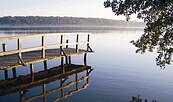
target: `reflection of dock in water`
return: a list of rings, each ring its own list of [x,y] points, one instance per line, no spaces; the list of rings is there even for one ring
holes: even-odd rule
[[[81,91],[83,89],[87,88],[87,87],[89,84],[89,75],[92,70],[90,66],[76,65],[70,64],[66,64],[65,66],[64,64],[65,72],[62,73],[61,70],[61,66],[54,67],[45,71],[42,71],[35,73],[23,76],[21,76],[14,78],[0,81],[0,97],[2,97],[5,95],[11,94],[17,92],[21,93],[20,94],[19,96],[20,102],[30,102],[39,98],[43,98],[43,101],[46,102],[46,96],[50,95],[60,90],[61,96],[53,100],[53,102],[56,102],[60,100],[61,99],[66,98],[72,95],[77,92]],[[41,94],[32,96],[24,99],[24,97],[27,92],[26,90],[37,86],[42,86],[42,92]],[[53,89],[48,91],[46,91],[46,85],[56,80],[60,80],[60,84],[59,87]],[[65,89],[70,87],[72,86],[75,85],[75,89],[70,91],[66,94],[65,93]],[[75,76],[75,80],[74,81],[66,82],[67,81],[69,76],[73,76],[73,75]],[[79,78],[78,74],[83,72],[86,71],[86,75]],[[79,84],[83,81],[87,81],[82,86],[81,88]],[[34,74],[34,76],[32,75]]]

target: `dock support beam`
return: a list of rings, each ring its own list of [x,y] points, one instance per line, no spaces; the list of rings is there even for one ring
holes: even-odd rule
[[[71,56],[67,56],[69,57],[69,64],[71,64]]]
[[[44,69],[46,72],[47,68],[47,61],[45,59],[44,64]]]
[[[8,70],[4,70],[5,81],[6,80],[8,79]]]
[[[12,68],[13,78],[16,78],[16,68]]]
[[[64,64],[64,57],[61,57],[61,63],[62,73],[66,72],[65,71]]]
[[[32,64],[30,64],[30,69],[31,77],[31,81],[34,81],[34,65]]]

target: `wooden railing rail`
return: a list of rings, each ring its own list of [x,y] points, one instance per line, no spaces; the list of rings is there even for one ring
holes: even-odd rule
[[[61,34],[58,33],[54,34],[45,34],[29,35],[16,36],[8,37],[0,37],[0,41],[15,40],[17,40],[17,51],[16,49],[12,50],[6,50],[6,44],[1,45],[3,46],[3,51],[0,52],[0,56],[11,55],[9,54],[14,54],[18,53],[18,56],[21,57],[22,57],[22,53],[25,52],[33,51],[38,50],[42,50],[42,56],[44,59],[45,55],[45,49],[51,48],[55,47],[53,48],[58,48],[59,45],[60,49],[62,49],[65,47],[63,46],[76,45],[76,52],[78,52],[78,46],[81,44],[86,44],[87,48],[87,52],[88,51],[89,45],[89,38],[90,34],[88,33],[82,33],[78,34],[74,33],[67,33]],[[33,36],[33,38],[37,37],[41,37],[41,46],[37,46],[26,48],[22,48],[22,39],[27,38],[32,38]],[[49,36],[59,36],[57,35],[61,36],[60,41],[60,43],[50,44],[46,44],[45,38]],[[72,36],[76,35],[76,42],[72,42],[70,44],[68,40],[68,42],[64,42],[64,36],[68,35],[66,36]],[[80,43],[79,38],[80,35],[87,35],[87,41],[81,41]],[[54,41],[57,42],[59,41]]]

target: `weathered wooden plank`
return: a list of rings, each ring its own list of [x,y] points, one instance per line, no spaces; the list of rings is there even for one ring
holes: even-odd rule
[[[64,55],[60,55],[60,49],[48,49],[46,50],[45,51],[45,58],[42,58],[42,51],[40,50],[29,52],[25,52],[22,54],[22,58],[25,64],[27,65],[32,63],[41,62],[46,60],[50,60],[51,59],[64,57]],[[14,55],[1,56],[0,59],[0,63],[1,61],[4,63],[0,64],[0,70],[8,69],[11,68],[21,66],[21,64],[18,64],[17,59],[18,59],[17,54],[12,54]],[[66,48],[62,49],[64,50],[67,55],[67,56],[72,56],[80,54],[83,54],[88,53],[86,52],[88,51],[79,49],[79,53],[78,51],[77,53],[75,48]],[[71,63],[71,58],[69,57],[69,63]]]

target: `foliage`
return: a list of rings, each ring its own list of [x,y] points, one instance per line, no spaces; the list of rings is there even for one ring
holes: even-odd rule
[[[100,26],[121,26],[140,27],[144,27],[144,23],[140,22],[128,22],[120,20],[115,20],[99,18],[89,18],[73,17],[55,17],[49,16],[51,17],[37,16],[13,16],[15,17],[10,16],[6,16],[4,17],[0,17],[0,26],[22,26],[26,25],[33,26],[56,26],[69,25],[73,25],[95,26],[95,25]]]
[[[156,58],[156,62],[160,67],[165,68],[166,63],[167,64],[171,64],[172,60],[173,46],[173,0],[114,0],[112,1],[108,0],[104,2],[104,5],[107,9],[107,7],[111,7],[113,12],[117,15],[123,15],[125,16],[127,21],[129,20],[131,15],[134,14],[136,14],[138,19],[143,19],[146,24],[146,26],[144,30],[144,34],[141,37],[141,38],[136,41],[131,41],[131,43],[135,45],[137,48],[136,52],[143,53],[147,50],[151,52],[152,52],[155,48],[158,54],[158,57]]]

